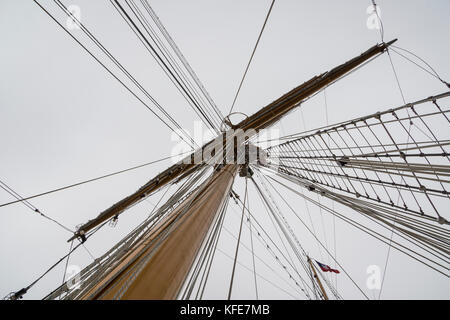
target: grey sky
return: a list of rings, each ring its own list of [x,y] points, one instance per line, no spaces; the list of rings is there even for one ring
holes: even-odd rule
[[[168,156],[173,148],[169,130],[110,76],[50,19],[32,0],[0,0],[0,179],[25,196]],[[234,110],[251,114],[306,80],[359,54],[379,41],[379,33],[366,27],[368,0],[324,1],[277,0]],[[228,110],[271,1],[158,1],[149,2],[223,113]],[[0,208],[0,296],[26,286],[68,251],[70,234],[38,216],[21,204]],[[106,0],[63,1],[65,5],[76,4],[81,8],[82,21],[170,113],[183,127],[192,132],[195,115],[167,78]],[[450,2],[445,0],[420,1],[416,0],[380,1],[386,41],[398,37],[398,45],[413,51],[433,65],[445,80],[450,80],[450,64],[449,60]],[[33,200],[34,205],[71,228],[90,219],[109,206],[135,190],[171,163],[167,161],[146,168]],[[388,58],[384,55],[327,90],[329,124],[400,105],[402,101]],[[393,250],[390,257],[382,299],[448,299],[450,295],[449,280]],[[379,292],[366,289],[366,268],[370,265],[384,266],[388,247],[340,222],[336,222],[337,258],[371,299]],[[107,227],[85,245],[97,257],[124,236],[148,214],[159,197],[155,196],[121,215],[116,229]],[[413,101],[447,90],[443,85],[412,64],[392,55],[407,102]],[[278,127],[282,135],[304,131],[303,116],[308,130],[326,124],[323,95],[318,95],[281,122]],[[232,261],[218,253],[206,298],[225,298]],[[41,298],[62,282],[63,270],[62,264],[34,287],[25,298]],[[251,273],[238,266],[234,298],[254,298]],[[291,217],[294,230],[311,255],[326,263],[330,261],[300,224]],[[283,279],[261,264],[259,270],[264,277],[284,287],[289,279],[261,246],[258,252]],[[332,218],[324,213],[324,233],[319,210],[309,205],[318,233],[332,247]],[[260,278],[260,298],[287,299],[291,297]],[[337,282],[339,291],[345,299],[362,299],[350,281],[341,274]],[[267,216],[253,187],[250,191],[250,208],[264,220]],[[226,227],[236,233],[239,226],[238,208],[230,203],[235,208],[228,211]],[[89,254],[82,247],[71,259],[70,264],[85,265],[91,262]],[[220,247],[230,255],[234,253],[235,240],[225,233]],[[303,200],[287,195],[291,203],[308,220]],[[240,261],[251,267],[251,256],[241,248]],[[58,12],[52,0],[40,0],[44,6]],[[8,194],[0,191],[0,204],[12,200]],[[243,181],[238,179],[234,187],[242,195]],[[244,233],[244,239],[248,245],[248,233]]]

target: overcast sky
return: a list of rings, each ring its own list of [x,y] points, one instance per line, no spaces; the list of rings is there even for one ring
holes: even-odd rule
[[[31,0],[0,0],[0,178],[23,197],[168,156],[174,147],[169,130],[96,63]],[[379,33],[366,27],[368,0],[322,1],[277,0],[234,109],[251,114],[305,81],[361,53],[379,41]],[[227,114],[271,1],[156,0],[150,3],[222,112]],[[70,234],[20,204],[0,208],[0,296],[25,287],[68,251]],[[107,0],[62,0],[66,6],[73,4],[81,7],[81,20],[186,130],[193,132],[196,116]],[[386,40],[398,38],[398,45],[413,51],[429,62],[446,80],[450,80],[449,1],[445,0],[379,0]],[[101,211],[133,192],[172,163],[168,161],[30,201],[43,212],[72,228],[96,216]],[[383,56],[327,89],[328,119],[330,124],[401,105],[402,100],[387,56]],[[309,209],[321,239],[329,244],[336,238],[337,258],[370,298],[378,297],[378,291],[366,288],[367,267],[371,265],[385,266],[387,246],[338,221],[334,235],[332,217],[319,211],[310,204]],[[450,295],[449,279],[392,250],[382,295],[383,299],[448,299]],[[105,227],[85,245],[97,258],[146,217],[158,200],[156,196],[124,213],[115,229]],[[442,84],[405,60],[392,56],[406,99],[409,103],[447,90]],[[282,135],[315,128],[327,124],[323,95],[318,95],[276,126]],[[232,261],[218,252],[205,298],[226,298]],[[257,261],[261,275],[284,288],[297,298],[304,298],[285,283],[290,279],[261,245],[258,252],[271,268]],[[63,264],[34,287],[24,298],[39,299],[59,285],[63,277]],[[254,299],[252,273],[238,265],[233,298]],[[332,263],[299,223],[291,217],[292,227],[312,257]],[[290,295],[259,278],[260,299],[292,299]],[[345,299],[363,298],[348,279],[341,274],[337,276],[337,288]],[[230,203],[225,226],[236,235],[239,225],[239,209]],[[250,192],[250,205],[255,214],[271,226],[254,188]],[[70,263],[83,267],[92,261],[87,251],[82,248],[71,257]],[[219,247],[233,257],[236,240],[225,232]],[[292,196],[288,199],[302,215],[307,211],[303,200]],[[251,268],[251,254],[241,248],[239,261]],[[65,23],[52,0],[39,0]],[[0,190],[0,204],[13,200],[8,194]],[[243,178],[236,180],[235,189],[242,194]],[[245,229],[243,241],[248,245],[248,233]],[[82,37],[78,30],[73,34]]]

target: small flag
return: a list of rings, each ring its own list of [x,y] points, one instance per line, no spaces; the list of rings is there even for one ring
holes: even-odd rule
[[[321,263],[317,261],[316,262],[320,268],[323,272],[333,272],[338,274],[341,272],[337,271],[339,270],[333,269],[329,266]]]

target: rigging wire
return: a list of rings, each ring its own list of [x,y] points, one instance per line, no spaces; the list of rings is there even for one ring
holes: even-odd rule
[[[269,280],[258,273],[257,274],[258,278],[259,277],[263,280],[267,282],[290,296],[295,299],[297,299],[298,298],[294,296],[290,293],[281,287],[276,284],[272,281]],[[233,257],[228,254],[223,250],[219,248],[217,248],[217,252],[218,251],[231,260],[234,260]],[[250,268],[238,261],[236,262],[250,272],[252,272],[252,270]]]
[[[384,42],[384,28],[383,23],[378,11],[378,7],[375,1],[376,0],[371,0],[373,7],[375,15],[376,14],[379,24],[380,22],[380,26],[379,30],[380,34],[381,42]]]
[[[104,222],[104,223],[100,225],[88,235],[86,235],[86,240],[83,242],[81,242],[71,249],[68,253],[61,258],[55,263],[51,266],[42,274],[26,287],[14,293],[11,297],[11,299],[15,300],[20,299],[37,283],[43,278],[52,270],[63,261],[67,258],[76,250],[83,245],[83,243],[93,235],[104,226],[108,222]]]
[[[172,69],[173,73],[178,76],[179,82],[184,85],[185,98],[187,98],[187,102],[196,110],[197,109],[205,118],[210,126],[218,133],[221,132],[218,130],[222,117],[215,118],[214,116],[216,115],[202,99],[192,84],[187,78],[186,74],[183,72],[173,56],[169,53],[167,48],[162,43],[160,39],[150,24],[148,20],[133,0],[125,0],[128,6],[144,28],[144,29],[159,50],[162,56],[166,59],[167,63]],[[143,0],[140,1],[148,13],[147,7],[146,9]]]
[[[263,239],[263,233],[280,255],[292,269],[295,274],[296,272],[296,267],[291,263],[290,259],[287,258],[283,252],[274,241],[256,218],[249,210],[246,205],[244,207],[241,198],[237,198],[240,204],[240,208],[244,208],[256,224],[256,225],[252,225],[255,227],[254,232],[256,232],[257,238],[260,242],[263,247],[269,252],[278,263],[281,267],[295,283],[305,295],[309,300],[310,298],[308,293],[305,289],[301,288],[299,284],[289,273],[286,266],[283,263],[277,254],[271,248],[273,247],[268,244],[268,242]],[[300,281],[304,284],[305,288],[307,287],[312,290],[305,282],[299,274]],[[255,226],[258,226],[261,230],[260,232]]]
[[[197,109],[193,106],[191,102],[186,95],[177,84],[173,76],[169,72],[169,71],[163,64],[160,58],[156,54],[154,48],[148,46],[144,38],[142,38],[136,29],[131,22],[120,9],[114,1],[115,0],[110,0],[110,2],[114,8],[119,14],[139,40],[145,48],[155,60],[172,83],[175,87],[186,100],[193,109],[197,116],[206,124],[207,128],[209,125],[202,117],[199,113]],[[148,23],[147,19],[143,18],[145,22],[147,22],[148,27],[151,28]],[[168,59],[165,53],[161,51],[161,54]],[[130,5],[127,1],[127,4],[130,8]],[[133,12],[136,16],[137,15],[134,10]],[[144,27],[147,33],[149,31]],[[139,10],[139,15],[142,15]],[[143,23],[139,20],[142,25]],[[151,35],[149,36],[153,39]]]
[[[150,229],[164,217],[164,213],[171,212],[176,204],[180,201],[186,191],[186,186],[189,184],[188,189],[193,186],[192,182],[195,184],[196,179],[187,179],[163,206],[159,208],[157,213],[151,216],[146,219],[123,239],[101,257],[97,260],[102,264],[92,264],[81,271],[83,287],[80,291],[73,292],[65,299],[75,299],[74,293],[81,297],[86,291],[91,289],[95,282],[108,268],[112,268],[111,264],[121,259],[122,255],[134,245],[141,241]],[[62,290],[61,286],[44,299],[49,299],[58,297]]]
[[[249,213],[247,213],[247,219],[250,236],[251,248],[252,258],[253,272],[254,278],[255,292],[256,300],[259,300],[258,291],[257,281],[256,276],[256,270],[255,257],[253,240],[252,225],[251,218]],[[250,202],[248,199],[247,203],[247,207],[250,209]]]
[[[255,254],[254,256],[263,264],[269,269],[276,275],[280,278],[279,279],[286,283],[288,286],[294,290],[298,290],[298,289],[293,287],[292,285],[288,283],[286,279],[285,279],[270,266],[267,262],[262,259],[259,255]],[[237,238],[229,229],[224,226],[223,225],[223,230],[225,231],[232,237],[236,240],[237,240]],[[252,251],[252,249],[247,246],[243,243],[242,242],[242,247],[248,251],[250,254]],[[258,275],[258,272],[250,271],[254,274]],[[263,243],[263,242],[264,241],[260,242]],[[251,270],[250,268],[249,271]]]
[[[175,68],[192,92],[196,99],[198,104],[203,106],[208,111],[209,115],[214,122],[220,126],[220,122],[222,121],[223,117],[215,104],[189,64],[160,21],[152,9],[147,1],[141,0],[140,1],[145,10],[151,18],[178,59],[181,63],[181,64],[188,73],[188,76],[182,69],[174,56],[170,54],[169,50],[163,43],[163,42],[156,32],[151,26],[148,20],[140,10],[133,0],[131,3],[145,23],[148,28],[156,40],[155,43],[160,45],[158,47],[168,60],[172,62]],[[194,83],[188,79],[190,76]]]
[[[293,238],[294,238],[298,246],[302,251],[303,255],[306,259],[306,261],[303,261],[300,257],[298,253],[297,256],[307,274],[312,275],[312,274],[307,261],[308,259],[308,255],[301,245],[297,238],[296,238],[295,234],[289,226],[290,230]],[[282,197],[281,196],[278,191],[274,187],[272,183],[258,170],[257,173],[261,173],[262,178],[260,178],[260,179],[264,186],[264,181],[266,181],[277,193],[280,197]],[[284,217],[283,218],[283,222],[284,220],[286,225],[289,225]],[[322,251],[321,253],[320,248],[319,246],[319,251],[321,256],[323,261]],[[267,191],[270,195],[270,191],[266,188]],[[313,281],[313,285],[315,286],[315,281]],[[285,235],[288,240],[287,234],[285,234]],[[293,251],[297,253],[296,249]],[[277,211],[281,214],[280,210]],[[290,242],[292,246],[292,242],[290,241]],[[272,201],[274,202],[273,198]],[[326,242],[325,245],[327,246]]]
[[[227,300],[230,300],[232,292],[233,283],[235,272],[236,265],[238,254],[242,229],[243,222],[244,218],[244,214],[245,212],[243,207],[240,225],[238,238],[236,247],[234,260],[231,277],[228,295]],[[245,185],[244,205],[244,207],[246,202],[248,194],[247,186],[248,184],[247,177],[245,180]]]
[[[278,191],[277,189],[272,186],[274,189],[283,200],[286,204],[291,210],[299,219],[305,227],[325,250],[328,254],[329,256],[334,258],[333,256],[317,237],[296,213],[295,211],[289,204],[281,195]],[[336,263],[349,278],[352,282],[364,296],[368,301],[369,299],[362,289],[359,286],[347,272],[337,260],[334,260]],[[270,179],[282,185],[288,189],[289,190],[293,191],[293,190],[276,180],[269,176]]]
[[[67,16],[73,20],[88,37],[89,39],[93,41],[96,46],[119,68],[140,90],[151,101],[177,128],[181,132],[187,137],[190,138],[189,134],[182,128],[180,126],[168,113],[143,87],[123,66],[110,52],[109,50],[105,48],[101,42],[90,32],[80,20],[76,17],[64,6],[60,0],[53,0]],[[191,141],[195,146],[195,143],[191,137]]]
[[[409,50],[393,45],[391,46],[391,50],[397,54],[415,65],[427,73],[436,78],[449,88],[450,88],[450,84],[442,79],[435,69],[427,62],[422,58]],[[420,65],[414,61],[396,50],[395,49],[401,50],[413,56],[425,64],[431,71],[431,72]]]
[[[220,237],[223,226],[223,222],[225,218],[228,209],[229,197],[226,202],[222,208],[220,212],[218,221],[215,227],[214,233],[208,248],[208,255],[206,259],[206,265],[203,271],[195,298],[198,299],[198,298],[202,299],[209,275],[211,268],[212,264],[214,260],[215,253]]]
[[[350,218],[344,216],[340,214],[304,195],[282,183],[281,182],[270,177],[274,181],[282,185],[298,195],[319,206],[332,214],[336,214],[337,217],[364,232],[386,244],[390,243],[382,239],[390,240],[387,237],[361,224]],[[435,267],[412,255],[401,249],[402,248],[418,256],[423,259],[427,260],[446,270],[450,270],[450,269],[436,261],[431,259],[416,251],[397,242],[392,240],[392,242],[399,246],[399,247],[392,246],[392,247],[408,256],[443,275],[448,276],[447,274]],[[389,227],[395,227],[396,230],[402,231],[402,229],[396,227],[391,223],[387,223],[375,215],[370,211],[364,211],[362,207],[351,207],[355,210],[365,213],[367,218],[372,221],[390,231]],[[342,202],[336,193],[332,198],[342,204],[349,205],[345,202],[351,199],[347,197]],[[442,250],[448,254],[448,250],[443,247],[436,247]],[[285,176],[280,175],[280,177],[292,182],[297,183],[292,181]],[[418,247],[429,253],[426,249],[418,245]],[[406,233],[413,238],[415,235],[411,233]],[[418,240],[425,239],[422,237],[417,237]],[[445,242],[445,239],[440,240]],[[378,222],[374,219],[380,220]],[[400,235],[400,234],[396,232],[394,233]],[[330,193],[325,195],[331,195]],[[447,260],[443,261],[447,263]]]
[[[271,195],[269,190],[266,186],[263,179],[259,175],[258,170],[257,173],[262,185],[267,193],[268,197],[265,196],[261,189],[252,178],[252,182],[253,182],[263,202],[266,206],[266,210],[267,210],[270,218],[269,211],[274,218],[292,250],[305,271],[308,275],[309,269],[306,260],[303,260],[300,254],[298,250],[299,247],[305,259],[307,259],[307,255],[304,249],[300,243],[285,217],[281,212]],[[290,254],[281,237],[276,226],[271,218],[271,220],[284,248],[288,254],[288,256],[292,264],[291,265],[296,273],[300,278],[304,286],[306,287],[306,284],[293,261]],[[270,205],[268,199],[270,199],[274,206],[275,206],[276,210]],[[276,211],[281,218],[283,224],[275,213]]]
[[[219,132],[216,126],[212,122],[212,120],[208,117],[197,103],[190,93],[188,88],[187,88],[181,83],[181,79],[175,74],[176,72],[169,67],[171,61],[165,61],[150,42],[128,13],[118,1],[119,0],[110,0],[115,2],[115,7],[118,11],[118,12],[123,14],[122,17],[131,24],[128,24],[132,29],[136,31],[138,38],[142,39],[150,49],[153,53],[157,60],[161,63],[163,68],[170,74],[171,79],[176,82],[176,85],[181,89],[188,99],[202,115],[208,126],[216,130],[216,132]],[[144,25],[139,16],[136,12],[131,6],[128,1],[125,1],[128,6],[141,24]]]
[[[236,257],[237,259],[237,252],[238,248],[237,246],[236,253]],[[243,211],[242,218],[243,220],[244,213]],[[244,208],[245,206],[245,198],[244,200]],[[241,229],[242,227],[242,219],[241,221]],[[230,295],[231,293],[231,285],[230,287]],[[373,2],[375,6],[375,2],[373,0]],[[403,94],[402,92],[402,96],[404,100]],[[233,274],[234,272],[234,267],[233,269]],[[236,263],[236,259],[235,260],[235,265]],[[256,51],[256,47],[255,45],[255,49]],[[397,81],[398,83],[398,79],[397,77]],[[380,294],[381,296],[381,292],[380,290]],[[239,89],[238,92],[237,94],[239,93]],[[243,81],[245,79],[241,80]],[[273,1],[272,4],[273,6]],[[270,15],[270,10],[269,13]],[[266,20],[267,22],[267,17]],[[259,42],[259,37],[258,40]],[[252,56],[253,58],[253,53]],[[392,59],[391,62],[392,64]],[[247,68],[248,70],[248,65]],[[395,69],[394,72],[395,74]],[[245,78],[245,73],[244,76]],[[234,101],[233,104],[234,106]],[[395,224],[395,219],[394,222]],[[239,235],[240,237],[240,232]],[[239,242],[238,245],[239,247]],[[383,279],[384,281],[384,276]],[[241,84],[242,85],[242,81]],[[237,97],[237,95],[235,96]],[[264,27],[263,28],[264,30]],[[262,34],[262,31],[261,32]],[[250,65],[250,62],[249,63]],[[247,70],[246,71],[247,73]],[[399,86],[400,88],[400,85]],[[240,90],[240,87],[239,88]],[[401,88],[400,89],[401,91]],[[236,98],[235,99],[236,101]],[[247,194],[247,191],[246,192]],[[334,205],[334,202],[333,203]]]
[[[173,132],[189,145],[189,144],[185,139],[187,138],[182,136],[174,129],[159,115],[127,85],[102,62],[66,28],[46,9],[36,0],[33,0],[48,16],[76,42],[96,61],[115,79],[129,92],[150,111],[166,126]],[[67,8],[62,8],[58,2],[55,2],[74,21],[78,23],[77,17],[74,17],[72,13],[67,10]],[[164,115],[167,112],[163,109],[158,107],[160,105],[157,103],[155,104]],[[80,22],[79,26],[84,30],[83,26]],[[169,118],[170,121],[177,125],[175,121],[173,121]],[[196,143],[190,138],[193,145]]]
[[[204,197],[204,191],[211,187],[211,185],[220,175],[213,174],[206,184],[204,183],[195,190],[195,194],[187,203],[187,204],[179,214],[166,226],[165,226],[156,239],[154,239],[144,247],[142,251],[129,262],[126,267],[137,261],[126,273],[121,276],[119,281],[126,278],[126,280],[115,294],[113,299],[120,299],[141,272],[145,266],[150,260],[154,254],[154,250],[146,251],[151,245],[155,244],[157,248],[169,235],[181,225],[180,220],[184,218],[187,215],[193,215],[192,211],[188,213],[188,210],[194,205],[199,205],[208,199]],[[107,294],[120,283],[114,282],[106,291],[101,294],[100,299]],[[205,163],[210,164],[215,160],[222,157],[222,153],[220,153],[215,155]],[[232,142],[228,142],[224,149],[227,150],[226,147]],[[204,172],[207,168],[200,172]]]
[[[248,71],[254,55],[258,46],[260,40],[264,30],[269,17],[273,7],[275,0],[272,0],[270,7],[266,16],[262,27],[256,42],[249,60],[244,73],[240,82],[238,89],[236,93],[232,104],[229,111],[229,114],[231,114],[242,86]]]
[[[56,220],[48,216],[29,202],[24,198],[22,197],[10,187],[0,180],[0,188],[1,188],[18,200],[14,201],[15,202],[20,202],[34,212],[38,214],[46,219],[55,223],[62,228],[67,231],[71,233],[75,232]]]
[[[202,116],[209,122],[205,124],[212,124],[214,129],[218,134],[221,120],[220,115],[217,119],[213,108],[211,113],[211,107],[203,100],[193,84],[188,78],[188,76],[184,73],[176,59],[170,54],[168,48],[163,43],[161,39],[158,35],[136,3],[132,0],[125,0],[128,6],[143,27],[145,31],[156,46],[162,57],[164,57],[167,64],[178,78],[179,81],[184,87],[186,91],[182,92],[177,88],[202,121]],[[141,0],[141,3],[146,11],[150,14],[144,2]],[[170,75],[166,72],[165,72],[168,76]],[[174,85],[176,84],[172,81]],[[201,113],[200,117],[199,111]]]
[[[326,90],[323,90],[324,96],[325,117],[326,119],[326,126],[329,126],[329,121],[328,102],[327,97]],[[336,258],[336,230],[335,217],[334,214],[332,219],[333,225],[333,231],[334,257],[334,261]],[[337,291],[337,274],[334,273],[335,283],[335,287]],[[334,210],[334,201],[332,201],[332,204]],[[329,145],[330,138],[329,136],[328,139],[328,143]],[[334,264],[335,269],[336,268],[336,264]]]
[[[259,195],[266,212],[271,222],[273,227],[276,232],[279,239],[288,257],[292,267],[293,267],[296,273],[299,274],[297,267],[294,262],[290,253],[286,246],[280,233],[278,229],[280,228],[284,235],[287,237],[280,225],[278,225],[278,228],[273,219],[272,216],[275,216],[273,208],[270,206],[268,201],[266,197],[262,192],[259,187],[254,180],[253,178],[252,181],[254,184],[258,194]],[[276,218],[276,222],[278,223],[278,221]],[[288,241],[290,244],[289,240]],[[295,254],[295,249],[294,252]]]
[[[382,292],[387,271],[388,263],[390,257],[390,253],[392,245],[392,241],[394,233],[394,228],[396,221],[397,220],[394,220],[394,224],[392,227],[388,248],[384,269],[381,285],[378,297],[379,300],[381,297]],[[400,93],[404,104],[406,104],[406,100],[399,80],[398,75],[393,62],[390,52],[389,48],[387,48],[387,52],[388,56],[397,84]],[[412,124],[412,122],[409,123],[407,142],[406,147],[408,147],[410,139],[410,132]],[[397,198],[397,206],[400,199],[400,191],[399,194]],[[406,108],[408,115],[409,117],[409,110],[407,109]],[[375,4],[374,0],[371,1]],[[380,18],[381,26],[382,24],[381,20]],[[384,34],[384,30],[382,26],[382,28]],[[378,17],[378,12],[377,15]],[[386,128],[384,125],[383,126]],[[406,163],[406,158],[405,161]]]
[[[70,257],[70,253],[72,250],[74,242],[74,240],[72,240],[70,246],[69,251],[69,255],[67,256],[66,263],[64,268],[62,284],[60,285],[64,285],[65,281],[65,279],[67,272],[68,265]],[[61,296],[59,298],[61,301]]]
[[[211,97],[190,65],[170,35],[167,31],[159,18],[154,11],[150,5],[147,0],[141,0],[141,2],[151,17],[154,22],[157,26],[175,53],[198,87],[220,119],[224,119],[224,116]]]
[[[0,204],[0,208],[20,202],[26,202],[27,200],[39,197],[57,192],[85,184],[96,181],[123,173],[135,170],[144,167],[176,157],[189,153],[190,152],[185,152],[174,156],[170,156],[157,160],[156,160],[139,165],[128,168],[107,174],[68,185],[37,194],[25,197],[20,197],[20,199],[6,203]]]

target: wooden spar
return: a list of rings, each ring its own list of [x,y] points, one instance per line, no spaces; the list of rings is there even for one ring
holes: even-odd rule
[[[267,127],[276,122],[306,99],[345,75],[376,55],[383,52],[392,44],[397,41],[397,38],[387,43],[378,44],[372,47],[360,55],[338,66],[331,70],[313,78],[292,90],[246,119],[236,126],[244,130],[251,129],[259,130]]]
[[[314,265],[313,265],[311,260],[308,256],[308,261],[313,272],[315,278],[322,292],[323,296],[325,300],[329,300],[325,290],[316,272]]]
[[[199,192],[192,195],[183,201],[165,220],[161,222],[140,242],[130,249],[128,254],[109,272],[103,276],[96,286],[81,299],[175,299],[194,261],[203,241],[207,234],[213,221],[229,196],[234,179],[237,172],[238,165],[227,165],[217,172],[199,188]]]
[[[251,129],[259,130],[267,127],[279,120],[303,101],[356,68],[375,56],[385,51],[390,45],[396,41],[396,39],[386,43],[377,44],[360,55],[331,70],[313,78],[292,90],[232,128],[245,130]],[[202,164],[194,163],[194,153],[159,174],[133,194],[123,199],[109,208],[102,212],[95,218],[80,227],[74,235],[67,241],[70,241],[78,237],[85,238],[87,232],[98,226],[109,219],[117,216],[131,206],[166,184],[171,182],[189,170],[193,170]],[[214,140],[209,142],[195,152],[201,152],[207,148]]]

